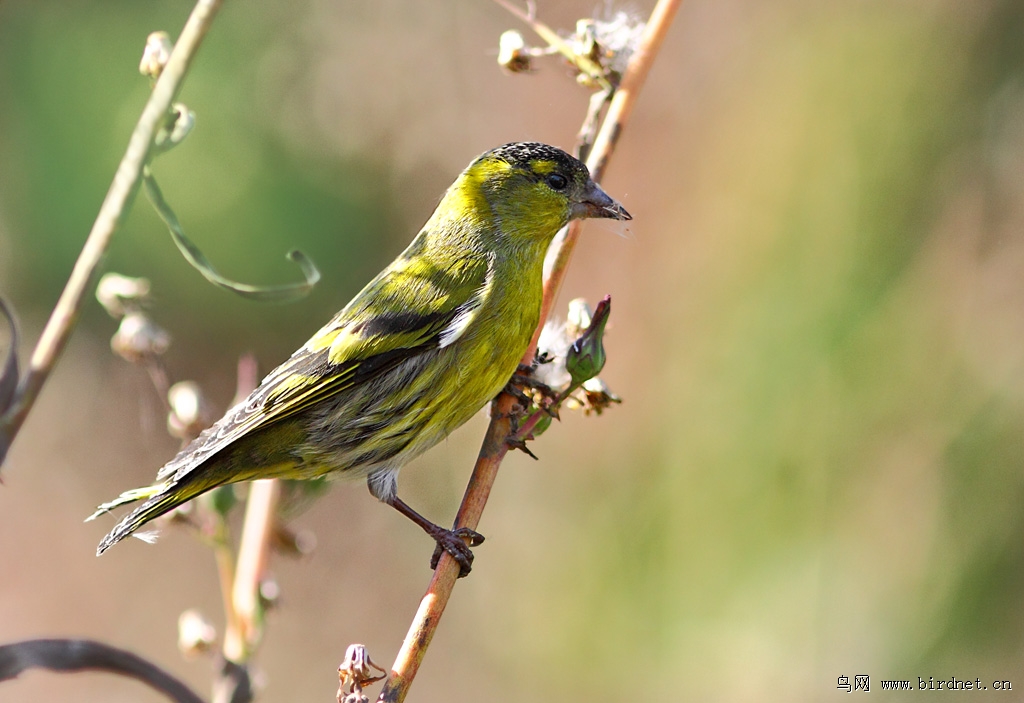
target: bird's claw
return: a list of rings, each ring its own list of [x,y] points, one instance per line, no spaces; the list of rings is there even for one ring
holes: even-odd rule
[[[534,404],[533,398],[514,383],[515,376],[502,391],[513,396],[519,404],[519,408],[518,412],[520,415],[525,413],[525,409],[528,408]]]
[[[541,365],[551,363],[554,358],[546,351],[535,353],[532,363],[528,364],[519,363],[517,369],[517,374],[530,375]]]
[[[460,566],[459,579],[467,576],[471,571],[474,555],[470,548],[480,545],[485,539],[483,535],[467,527],[462,527],[454,530],[446,530],[442,528],[432,535],[437,544],[430,562],[431,569],[436,569],[442,553],[446,552],[450,554]]]
[[[546,384],[536,379],[532,375],[516,372],[511,378],[510,383],[530,389],[538,392],[546,398],[553,399],[558,398],[558,392]]]
[[[530,374],[531,370],[527,367],[520,365],[519,369],[510,379],[503,391],[512,395],[526,408],[536,406],[555,419],[559,419],[557,404],[561,399],[560,392],[534,378]],[[528,394],[524,389],[532,390],[535,395]]]

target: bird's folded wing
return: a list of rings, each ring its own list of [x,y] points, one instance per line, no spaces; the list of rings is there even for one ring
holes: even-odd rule
[[[390,267],[373,280],[353,301],[286,361],[268,375],[251,394],[159,471],[158,479],[182,475],[246,433],[288,418],[335,394],[368,381],[416,355],[451,344],[466,330],[491,289],[491,267],[486,260],[464,259],[451,266],[432,270],[424,264]]]

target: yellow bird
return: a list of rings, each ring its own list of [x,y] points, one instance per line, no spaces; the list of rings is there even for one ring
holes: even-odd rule
[[[429,521],[397,497],[397,477],[402,466],[448,436],[501,391],[513,375],[538,323],[542,294],[542,269],[545,252],[556,233],[573,218],[632,219],[625,209],[591,180],[586,165],[560,149],[540,143],[510,143],[480,155],[460,174],[411,244],[331,320],[241,402],[161,468],[153,485],[129,491],[100,507],[90,520],[122,504],[144,500],[99,543],[98,555],[152,519],[219,485],[262,478],[310,479],[327,475],[366,479],[372,495],[414,521],[459,562],[463,576],[470,571],[473,555],[463,538],[476,545],[483,538],[469,530],[450,531]]]

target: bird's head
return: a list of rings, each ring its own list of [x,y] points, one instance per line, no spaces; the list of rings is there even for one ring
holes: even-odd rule
[[[560,149],[541,143],[520,142],[503,145],[480,156],[464,171],[446,198],[454,196],[460,201],[454,207],[473,208],[483,215],[497,220],[501,231],[513,236],[548,242],[570,219],[591,218],[632,219],[627,211],[592,181],[586,165]]]

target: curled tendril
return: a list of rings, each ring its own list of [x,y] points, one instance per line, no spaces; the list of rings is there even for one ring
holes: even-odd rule
[[[160,126],[154,139],[154,156],[165,153],[181,143],[191,132],[195,125],[196,118],[195,113],[182,103],[176,103],[171,106],[164,124]]]
[[[256,286],[240,283],[227,278],[218,273],[211,263],[196,245],[186,237],[174,212],[166,202],[148,166],[144,171],[143,181],[147,195],[157,212],[168,228],[173,240],[185,259],[211,283],[249,300],[268,302],[292,302],[308,295],[320,278],[320,274],[314,263],[300,251],[294,250],[287,254],[287,258],[296,263],[305,278],[305,282],[272,286]]]
[[[148,164],[143,170],[143,182],[148,198],[169,230],[173,240],[185,259],[211,283],[250,300],[269,302],[290,302],[307,296],[320,278],[320,274],[313,262],[300,251],[294,250],[288,253],[287,257],[298,265],[304,277],[305,282],[275,286],[255,286],[236,282],[221,275],[196,245],[186,237],[176,215],[164,198]],[[175,103],[168,111],[164,123],[155,136],[151,158],[161,155],[178,145],[189,135],[195,124],[195,114],[181,103]],[[166,63],[171,51],[171,45],[166,33],[157,33],[150,35],[140,69],[142,73],[155,81]]]

